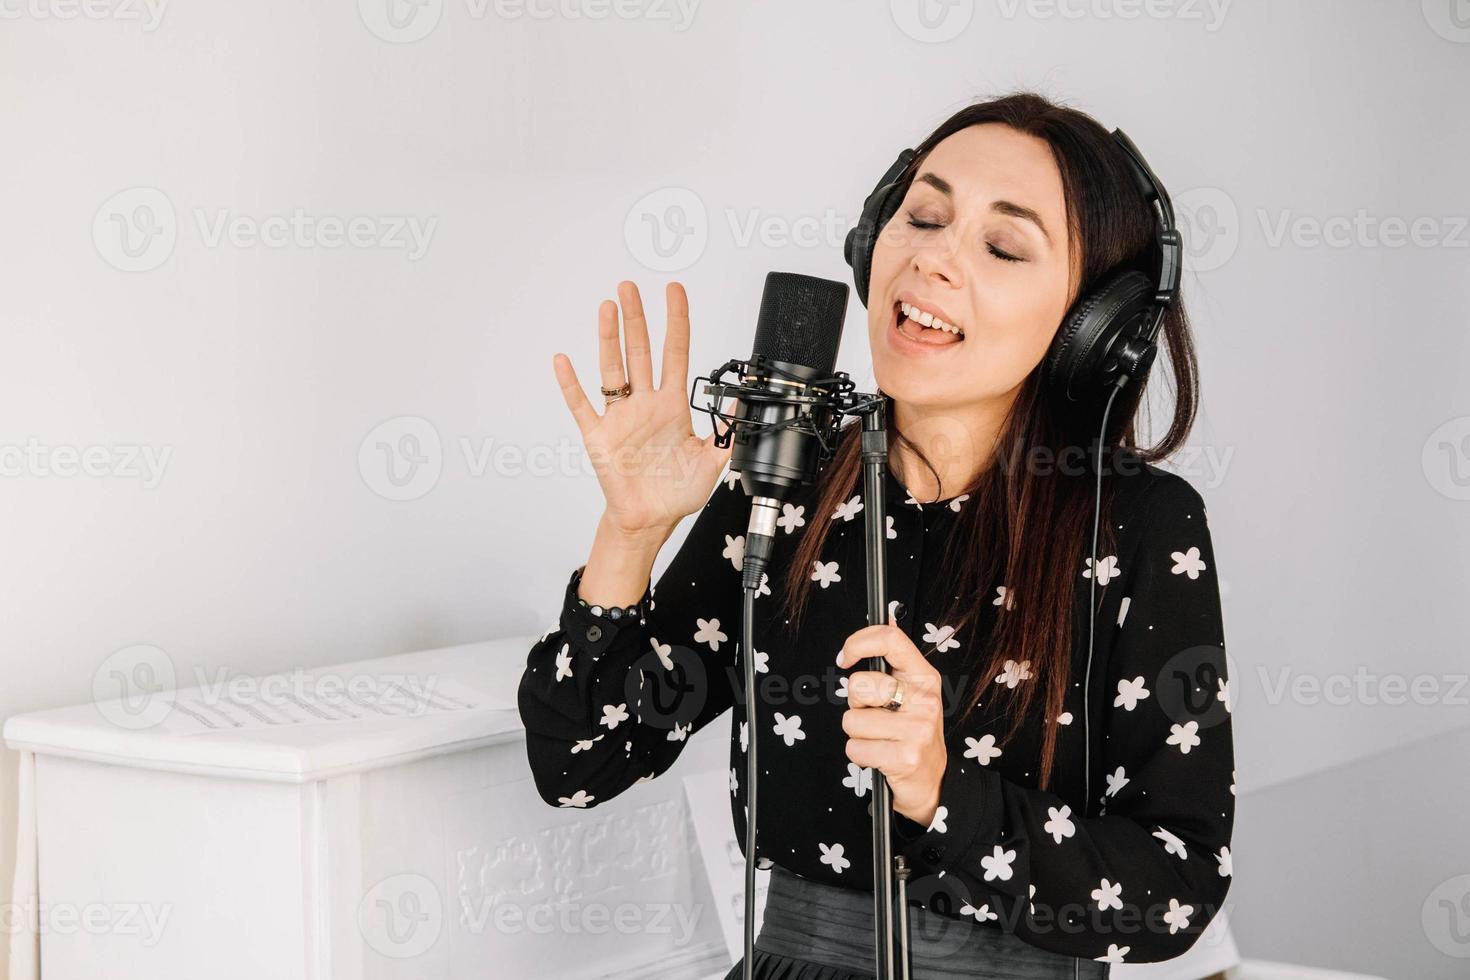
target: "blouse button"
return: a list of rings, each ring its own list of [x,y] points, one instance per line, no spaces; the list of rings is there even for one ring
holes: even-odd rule
[[[585,634],[588,641],[595,642],[601,638],[602,634],[602,629],[599,625],[593,624],[588,627]]]
[[[931,846],[925,849],[922,855],[926,862],[933,864],[938,862],[941,857],[941,852],[936,848]]]
[[[907,606],[903,601],[899,600],[895,602],[895,613],[897,618],[902,619],[906,617],[908,610]]]

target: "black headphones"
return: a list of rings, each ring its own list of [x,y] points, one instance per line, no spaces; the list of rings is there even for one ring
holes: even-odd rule
[[[1177,297],[1181,274],[1182,238],[1175,224],[1171,199],[1132,141],[1118,128],[1111,132],[1124,150],[1138,188],[1155,211],[1156,239],[1138,262],[1126,263],[1099,287],[1079,297],[1063,319],[1043,363],[1043,381],[1055,397],[1093,407],[1111,386],[1121,387],[1134,379],[1142,383],[1157,353],[1155,340],[1164,316]],[[866,308],[873,245],[882,229],[898,209],[914,176],[911,169],[917,151],[905,148],[866,199],[860,219],[845,238],[844,255],[853,272],[858,297]]]

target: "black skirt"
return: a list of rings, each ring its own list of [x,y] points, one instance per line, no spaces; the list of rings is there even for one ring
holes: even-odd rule
[[[873,980],[872,966],[874,917],[871,891],[843,889],[807,879],[774,864],[752,961],[754,980]],[[943,916],[916,905],[910,905],[910,961],[914,980],[1106,980],[1112,972],[1109,963],[1075,958],[1041,949],[993,926]],[[727,973],[725,980],[742,980],[743,959]]]

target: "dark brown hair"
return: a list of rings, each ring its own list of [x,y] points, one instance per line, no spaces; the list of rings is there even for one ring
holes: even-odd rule
[[[1058,726],[1050,721],[1061,713],[1068,682],[1074,619],[1074,589],[1090,548],[1096,487],[1093,455],[1101,414],[1081,422],[1045,393],[1039,364],[1023,383],[1002,428],[991,462],[968,488],[940,488],[939,500],[968,493],[941,565],[958,598],[941,623],[969,632],[965,709],[961,721],[993,687],[1009,725],[1002,742],[1014,734],[1030,710],[1039,684],[1045,684],[1043,740],[1039,762],[1039,788],[1050,788]],[[1086,114],[1024,90],[960,109],[922,141],[905,177],[913,174],[934,146],[956,131],[981,123],[1002,123],[1048,143],[1061,175],[1079,296],[1093,288],[1123,264],[1141,262],[1154,242],[1154,213],[1133,182],[1124,153],[1108,131]],[[1106,439],[1111,451],[1126,450],[1135,464],[1165,459],[1182,445],[1193,423],[1198,401],[1197,364],[1186,312],[1177,301],[1163,320],[1159,341],[1173,381],[1173,415],[1164,437],[1150,449],[1135,446],[1135,430],[1143,392],[1158,385],[1165,359],[1161,355],[1145,386],[1129,385],[1113,400]],[[830,514],[857,491],[861,470],[856,419],[844,426],[818,492],[815,515]],[[821,553],[832,521],[815,518],[801,535],[785,586],[785,612],[796,632],[811,588],[810,571]],[[932,462],[896,426],[890,397],[886,395],[890,458],[901,445],[939,478]],[[1029,661],[1038,684],[994,685],[1006,660]],[[1111,555],[1114,543],[1108,518],[1111,480],[1104,478],[1098,556]],[[1008,605],[996,608],[992,601],[996,584],[1006,585]],[[1087,629],[1084,607],[1079,628]]]

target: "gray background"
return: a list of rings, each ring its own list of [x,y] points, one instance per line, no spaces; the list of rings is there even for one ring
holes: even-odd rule
[[[596,305],[625,277],[641,284],[659,344],[664,281],[683,280],[692,299],[694,374],[748,351],[764,272],[776,268],[844,279],[841,238],[891,157],[969,100],[1029,86],[1129,131],[1174,194],[1190,247],[1184,294],[1198,331],[1204,402],[1189,453],[1174,464],[1209,504],[1233,667],[1240,808],[1230,915],[1243,954],[1404,977],[1464,977],[1470,970],[1467,593],[1470,576],[1470,244],[1465,93],[1470,82],[1470,2],[1382,2],[954,1],[520,3],[456,0],[157,5],[105,0],[84,11],[50,0],[8,5],[0,43],[4,299],[0,390],[1,508],[0,715],[87,700],[116,652],[144,643],[164,652],[184,685],[216,671],[258,673],[545,629],[570,569],[585,559],[602,498],[552,378],[551,354],[564,350],[594,386]],[[872,387],[861,308],[854,299],[839,367]],[[13,859],[14,754],[2,752],[0,883]],[[250,235],[298,212],[314,226],[271,245]],[[67,449],[93,452],[94,473],[67,475]],[[331,225],[355,219],[358,242],[333,245]]]

